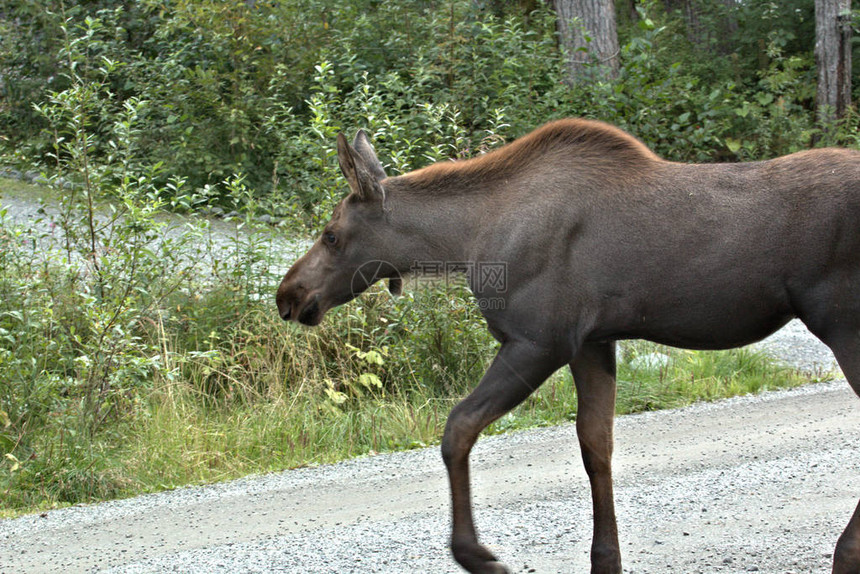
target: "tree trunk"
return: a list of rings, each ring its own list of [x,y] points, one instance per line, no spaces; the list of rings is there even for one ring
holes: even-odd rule
[[[850,0],[815,0],[816,37],[815,58],[818,71],[817,116],[820,123],[825,124],[844,117],[851,103],[851,4]]]
[[[618,71],[619,63],[618,57],[619,53],[614,4],[613,0],[553,0],[561,46],[565,50],[568,67],[568,82],[572,84],[583,81],[591,81],[615,77]]]

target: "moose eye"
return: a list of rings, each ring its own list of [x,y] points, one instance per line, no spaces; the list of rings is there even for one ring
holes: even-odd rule
[[[337,242],[337,238],[335,234],[331,232],[325,232],[323,235],[323,241],[329,245],[333,245]]]

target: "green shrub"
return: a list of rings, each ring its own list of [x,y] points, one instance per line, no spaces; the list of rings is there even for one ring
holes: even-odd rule
[[[724,4],[699,6],[698,41],[692,41],[682,14],[665,13],[662,2],[637,3],[638,17],[622,18],[619,78],[611,82],[568,85],[555,33],[555,16],[546,4],[534,3],[530,13],[512,5],[491,11],[466,0],[442,3],[418,1],[390,3],[356,0],[335,5],[321,0],[281,3],[168,2],[153,0],[117,7],[112,3],[51,0],[43,4],[25,3],[6,8],[11,18],[0,24],[0,67],[5,72],[0,94],[0,142],[11,161],[56,171],[57,121],[41,113],[53,96],[86,90],[75,97],[89,98],[88,126],[94,163],[109,163],[111,131],[133,105],[138,128],[129,137],[127,165],[133,176],[148,175],[162,189],[172,177],[194,192],[207,188],[206,202],[230,203],[220,184],[238,172],[267,210],[283,216],[306,214],[314,227],[343,189],[334,160],[334,133],[364,128],[372,132],[384,161],[395,174],[438,160],[469,155],[521,135],[552,118],[573,115],[602,119],[628,129],[665,157],[686,161],[719,161],[770,157],[819,143],[852,143],[857,138],[853,123],[818,134],[813,121],[814,69],[811,53],[811,0],[791,0],[791,10],[775,10],[772,2],[745,2],[728,15]],[[729,15],[736,24],[736,33],[725,32]],[[715,58],[712,54],[734,50],[728,57]]]

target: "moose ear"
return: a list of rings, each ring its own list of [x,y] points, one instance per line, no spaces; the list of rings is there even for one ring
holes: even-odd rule
[[[338,159],[341,170],[346,178],[353,193],[363,200],[370,200],[382,196],[382,189],[378,182],[384,177],[384,173],[365,135],[357,137],[355,142],[359,142],[360,151],[350,146],[343,134],[338,134],[337,141]],[[377,176],[382,172],[382,178]],[[368,161],[371,157],[373,161]]]
[[[351,148],[347,141],[346,137],[340,132],[337,136],[337,143],[338,161],[342,172],[347,180],[352,191],[356,193],[360,193],[360,183],[358,177],[358,173]]]
[[[353,148],[362,159],[371,176],[380,181],[387,178],[383,167],[377,156],[368,136],[364,130],[359,130],[353,142]]]

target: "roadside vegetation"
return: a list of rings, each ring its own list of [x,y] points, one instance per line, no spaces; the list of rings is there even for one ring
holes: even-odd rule
[[[647,1],[623,27],[622,67],[619,79],[586,86],[566,84],[551,13],[544,7],[498,15],[470,1],[362,3],[283,3],[163,2],[149,0],[118,9],[108,2],[27,3],[2,10],[15,18],[0,19],[0,142],[5,166],[40,172],[39,188],[0,178],[0,516],[110,498],[436,443],[449,410],[478,380],[496,348],[463,284],[417,285],[395,300],[380,288],[329,314],[322,327],[311,331],[279,320],[272,299],[282,274],[346,190],[334,157],[335,134],[366,127],[392,175],[448,158],[467,157],[496,147],[555,117],[577,115],[604,119],[632,131],[665,157],[686,161],[757,160],[823,143],[857,144],[856,117],[822,129],[814,123],[811,49],[803,43],[805,3],[786,13],[765,2],[744,2],[736,57],[718,60],[687,41],[678,17]],[[619,355],[619,413],[652,410],[809,382],[804,376],[748,350],[698,354],[638,342],[623,345]],[[569,372],[560,372],[527,402],[488,429],[492,433],[574,420],[577,406]],[[23,222],[8,216],[3,200],[15,195],[44,198],[42,218]],[[200,214],[229,213],[227,232]]]

